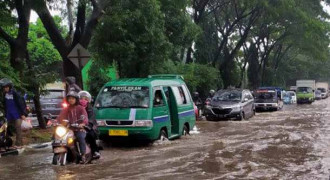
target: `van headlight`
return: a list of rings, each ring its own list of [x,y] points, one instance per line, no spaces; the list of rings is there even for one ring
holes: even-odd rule
[[[106,125],[105,121],[101,120],[97,120],[97,125],[100,126],[106,126]]]
[[[135,126],[138,127],[152,127],[153,125],[153,124],[152,120],[135,120]]]
[[[65,127],[59,126],[57,127],[55,132],[57,136],[62,137],[67,133],[67,129]]]

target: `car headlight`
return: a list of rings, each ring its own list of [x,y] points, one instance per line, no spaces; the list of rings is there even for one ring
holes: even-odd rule
[[[60,137],[62,137],[67,133],[67,129],[65,127],[59,126],[56,128],[56,135]]]
[[[240,111],[241,110],[241,106],[237,105],[238,106],[234,106],[232,107],[233,111]]]
[[[153,125],[153,124],[152,120],[135,120],[135,126],[140,127],[152,127]]]
[[[106,126],[106,125],[105,121],[101,120],[98,120],[97,123],[98,126]]]

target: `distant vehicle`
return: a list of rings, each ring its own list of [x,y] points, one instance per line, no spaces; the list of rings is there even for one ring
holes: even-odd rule
[[[250,118],[255,114],[254,99],[250,91],[248,90],[232,89],[234,90],[221,90],[217,92],[214,96],[211,101],[205,108],[204,114],[207,120],[218,120],[224,118],[236,118],[237,120],[241,120]]]
[[[321,95],[323,99],[327,98],[328,97],[329,89],[329,84],[326,82],[317,82],[316,85],[317,90],[320,90],[321,91]]]
[[[293,91],[295,92],[297,90],[297,86],[290,86],[290,89],[288,90]]]
[[[120,79],[109,82],[102,88],[95,102],[95,112],[101,139],[105,139],[132,138],[146,140],[155,140],[174,139],[187,134],[195,126],[196,118],[193,101],[188,89],[182,77],[178,75],[152,75],[147,78],[142,78]]]
[[[321,100],[322,98],[322,92],[320,90],[316,90],[315,93],[315,100]]]
[[[41,91],[40,99],[40,103],[43,116],[45,120],[46,120],[50,119],[49,114],[52,114],[52,118],[56,118],[60,113],[60,111],[68,106],[65,100],[65,91],[64,84],[60,82],[56,82],[56,83],[47,84],[44,89],[44,90]],[[32,98],[27,98],[26,101],[27,105],[27,109],[31,116],[36,116],[36,112],[34,102],[33,104]]]
[[[315,98],[315,93],[316,87],[315,80],[297,80],[296,84],[297,86],[297,92],[296,90],[297,98],[297,102],[298,104],[305,103],[310,103],[314,102]]]
[[[297,97],[295,92],[293,91],[287,91],[286,93],[290,95],[291,97],[291,103],[294,104],[292,103],[297,103]]]
[[[57,117],[60,113],[62,109],[67,107],[67,105],[65,99],[65,90],[63,89],[48,89],[41,92],[40,100],[41,106],[41,107],[44,118],[49,117],[48,115],[51,114],[54,116],[51,118],[57,118]]]
[[[283,108],[282,94],[282,90],[278,88],[268,88],[260,87],[255,93],[255,104],[256,110],[279,110]]]

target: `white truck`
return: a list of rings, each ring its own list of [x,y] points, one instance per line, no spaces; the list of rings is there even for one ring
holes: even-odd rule
[[[296,83],[297,89],[296,93],[297,97],[297,102],[298,104],[305,103],[311,103],[315,101],[315,95],[316,85],[315,80],[297,80]]]
[[[324,99],[328,97],[329,90],[329,86],[328,82],[317,82],[316,85],[316,89],[320,91],[321,91],[321,97]]]

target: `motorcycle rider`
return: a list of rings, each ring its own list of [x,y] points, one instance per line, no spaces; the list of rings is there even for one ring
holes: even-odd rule
[[[211,89],[209,92],[209,94],[208,98],[212,99],[215,94],[215,90]]]
[[[15,146],[11,147],[15,149],[20,149],[22,145],[22,132],[21,128],[22,120],[25,120],[27,115],[26,111],[26,106],[25,102],[21,96],[14,90],[12,81],[10,79],[4,78],[2,80],[1,78],[1,83],[3,91],[3,97],[2,95],[3,104],[5,115],[8,121],[8,125],[9,133],[11,136],[13,132],[16,132],[16,139]]]
[[[89,92],[85,91],[81,91],[78,93],[80,100],[80,105],[82,105],[85,109],[88,115],[88,119],[89,121],[88,125],[90,128],[91,129],[87,132],[86,141],[89,142],[93,156],[94,160],[95,159],[101,158],[100,157],[99,149],[96,142],[98,136],[97,123],[95,117],[95,116],[91,102],[92,98]]]
[[[79,97],[77,93],[73,91],[71,91],[67,94],[66,99],[69,105],[68,108],[63,109],[57,119],[60,122],[64,120],[68,120],[70,124],[79,123],[80,128],[82,129],[74,131],[74,134],[78,141],[81,155],[82,163],[86,162],[85,152],[86,154],[86,139],[85,141],[86,136],[86,132],[84,128],[84,126],[88,126],[88,116],[86,111],[84,107],[79,104]],[[85,119],[80,119],[82,117]],[[78,120],[83,120],[82,122]]]
[[[193,95],[193,100],[196,106],[200,105],[201,103],[202,105],[202,101],[200,97],[198,92],[194,92]]]
[[[66,76],[67,91],[68,92],[74,91],[74,92],[78,93],[83,90],[76,84],[76,78],[72,76],[68,76],[67,78]]]

